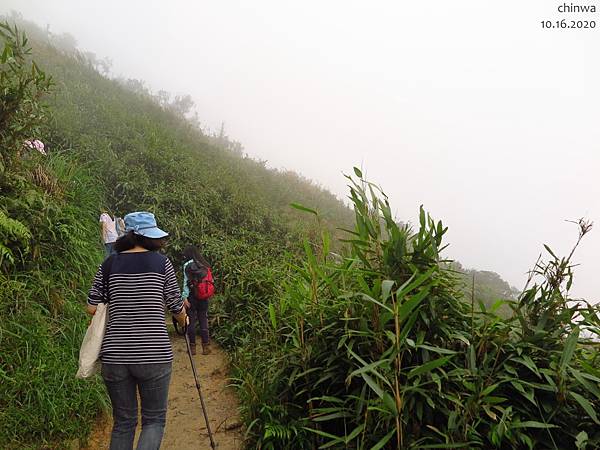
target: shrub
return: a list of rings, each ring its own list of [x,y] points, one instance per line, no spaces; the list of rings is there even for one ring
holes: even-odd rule
[[[504,303],[500,302],[490,310],[479,310],[463,300],[455,274],[441,256],[446,228],[421,210],[417,229],[395,223],[386,196],[355,169],[358,179],[350,178],[350,194],[356,214],[356,227],[348,232],[348,251],[342,256],[331,255],[327,233],[319,243],[305,243],[306,261],[292,273],[279,293],[261,304],[263,319],[254,321],[248,330],[254,337],[237,354],[237,383],[242,397],[251,445],[260,448],[550,448],[596,448],[600,443],[598,408],[600,404],[600,363],[597,356],[597,342],[582,338],[582,332],[598,334],[598,308],[584,303],[573,304],[568,296],[572,278],[571,258],[558,258],[550,251],[550,262],[537,264],[532,274],[540,281],[524,291],[517,302],[509,302],[513,312],[507,319],[493,313]],[[579,221],[580,239],[590,230],[589,223]]]

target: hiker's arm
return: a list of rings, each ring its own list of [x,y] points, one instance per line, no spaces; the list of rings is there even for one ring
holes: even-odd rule
[[[165,276],[164,295],[166,306],[180,324],[181,325],[185,325],[186,312],[183,304],[183,300],[180,295],[180,291],[177,282],[174,269],[171,262],[167,258],[165,265]]]
[[[102,266],[100,266],[95,276],[87,298],[86,312],[91,315],[94,315],[98,304],[103,301],[104,297],[104,290],[103,279]]]
[[[183,264],[183,276],[182,295],[183,303],[184,301],[184,306],[189,309],[191,306],[188,300],[189,296],[188,278],[187,275],[186,268],[190,263],[189,261]]]
[[[190,263],[189,261],[183,264],[183,277],[182,294],[182,298],[183,298],[185,302],[189,297],[189,293],[188,280],[186,268]]]

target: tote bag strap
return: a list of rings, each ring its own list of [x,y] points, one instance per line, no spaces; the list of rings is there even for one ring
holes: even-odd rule
[[[109,278],[113,262],[114,255],[110,255],[102,264],[103,282],[103,293],[104,299],[103,303],[108,304],[110,300],[109,291]]]

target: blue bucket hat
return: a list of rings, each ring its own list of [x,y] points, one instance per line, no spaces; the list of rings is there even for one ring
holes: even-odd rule
[[[157,227],[156,219],[153,213],[143,211],[141,212],[135,212],[127,214],[124,218],[126,232],[132,231],[136,234],[149,238],[157,239],[166,237],[169,234]]]

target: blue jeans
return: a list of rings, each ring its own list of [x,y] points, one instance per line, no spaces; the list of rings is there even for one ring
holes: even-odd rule
[[[138,409],[137,390],[141,398],[142,420],[142,429],[136,450],[159,450],[162,440],[166,418],[169,386],[172,368],[172,363],[156,363],[154,364],[102,364],[102,376],[106,385],[112,404],[114,423],[111,437],[110,450],[132,450],[138,417]]]
[[[105,257],[107,257],[114,253],[114,242],[112,243],[106,243],[104,244],[105,252]]]

